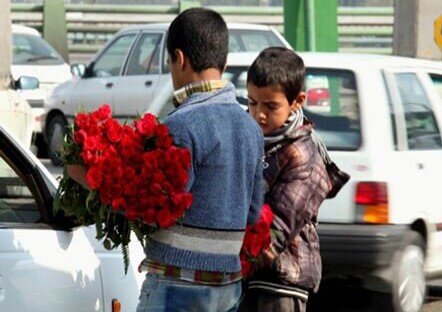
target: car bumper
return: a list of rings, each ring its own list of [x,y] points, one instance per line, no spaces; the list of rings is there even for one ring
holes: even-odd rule
[[[390,266],[394,254],[401,246],[404,233],[408,231],[409,227],[405,225],[377,225],[355,224],[333,224],[321,223],[318,227],[318,231],[321,247],[321,253],[324,270],[324,275],[341,275],[360,276],[369,275],[379,269],[385,268]]]

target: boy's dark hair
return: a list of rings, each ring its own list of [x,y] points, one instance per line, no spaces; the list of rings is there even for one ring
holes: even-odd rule
[[[196,72],[200,72],[206,69],[212,68],[216,68],[223,72],[226,63],[228,50],[228,31],[226,23],[220,14],[214,11],[203,8],[191,8],[180,13],[171,24],[169,28],[167,42],[167,49],[172,61],[176,62],[176,56],[174,51],[179,48],[189,60],[193,70]]]
[[[305,70],[304,63],[301,57],[291,50],[283,47],[270,47],[263,50],[258,56],[249,68],[247,78],[247,83],[251,83],[257,87],[277,87],[284,93],[289,103],[292,103],[303,89]]]

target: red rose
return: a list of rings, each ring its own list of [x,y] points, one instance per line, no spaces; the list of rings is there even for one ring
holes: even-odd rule
[[[171,196],[171,200],[173,204],[175,209],[178,209],[181,213],[188,209],[191,205],[193,200],[192,195],[189,193],[179,193],[177,194],[172,194]]]
[[[104,124],[104,130],[107,137],[112,143],[115,143],[120,141],[121,137],[122,128],[120,124],[117,120],[113,119],[108,119]]]
[[[91,188],[91,189],[96,190],[99,188],[103,178],[102,173],[100,168],[96,167],[92,167],[90,168],[89,168],[86,175],[86,179],[88,184]]]
[[[151,192],[154,194],[158,194],[162,193],[162,189],[160,184],[158,183],[153,183],[151,186]]]
[[[169,210],[164,207],[158,211],[157,212],[155,219],[160,228],[167,228],[175,224],[175,220],[173,216],[169,213]]]
[[[75,116],[74,123],[79,129],[82,129],[87,127],[89,123],[89,117],[87,114],[83,113],[80,113]]]
[[[138,211],[134,209],[128,209],[125,211],[125,215],[128,220],[134,220],[138,219],[139,215]]]
[[[158,124],[156,116],[152,114],[148,113],[141,118],[143,119],[136,120],[134,123],[136,130],[147,137],[151,137],[154,135],[156,128],[157,124]]]
[[[109,186],[109,194],[114,198],[120,197],[123,192],[123,190],[121,186],[117,184],[114,183]]]
[[[155,134],[159,137],[162,137],[169,136],[169,130],[167,125],[163,124],[159,124],[156,128],[155,130]]]
[[[121,197],[119,197],[112,200],[112,202],[111,207],[112,205],[112,209],[117,210],[123,209],[126,205],[126,201]]]
[[[124,185],[123,188],[124,191],[123,191],[126,196],[132,196],[136,195],[137,191],[137,190],[134,184],[130,183],[128,183]]]
[[[80,153],[80,156],[83,161],[86,165],[89,165],[95,163],[95,157],[94,153],[93,153],[89,150],[84,150],[84,151]]]
[[[84,146],[83,146],[85,150],[89,150],[91,151],[95,150],[99,147],[100,141],[100,137],[96,136],[88,136],[84,142]]]
[[[173,139],[169,136],[163,136],[158,138],[156,142],[157,146],[162,149],[166,150],[171,147],[173,143]]]
[[[108,104],[102,104],[96,111],[92,113],[92,116],[96,118],[101,121],[103,121],[109,118],[111,118],[112,113],[111,108]]]
[[[83,144],[87,137],[87,135],[86,131],[82,130],[77,130],[79,131],[75,131],[74,136],[74,141],[78,144]]]
[[[146,169],[150,171],[151,170],[156,170],[158,167],[158,162],[157,153],[153,151],[148,151],[150,152],[144,152],[143,154],[143,158],[144,164],[147,168]]]
[[[271,225],[270,224],[273,222],[273,213],[270,206],[268,204],[264,204],[262,207],[260,215],[260,220],[261,220],[267,224]]]
[[[146,208],[142,213],[142,219],[144,223],[149,224],[153,224],[155,223],[156,211],[154,208]]]

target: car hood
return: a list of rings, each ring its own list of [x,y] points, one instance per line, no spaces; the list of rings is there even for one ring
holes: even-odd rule
[[[65,64],[59,65],[11,65],[11,72],[14,79],[17,79],[21,76],[29,76],[37,78],[41,84],[50,84],[61,83],[68,80],[72,78],[69,65]]]

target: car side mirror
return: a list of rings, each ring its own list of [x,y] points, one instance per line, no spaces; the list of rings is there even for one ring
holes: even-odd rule
[[[19,79],[14,82],[14,89],[19,90],[31,90],[38,89],[39,87],[39,81],[37,78],[28,76],[21,76]]]
[[[90,65],[85,66],[84,73],[82,77],[86,78],[93,77],[94,75],[93,71],[94,65],[96,63],[92,62],[90,63],[88,64]]]
[[[85,75],[86,69],[87,68],[85,64],[72,64],[71,67],[71,72],[73,76],[82,77]]]

